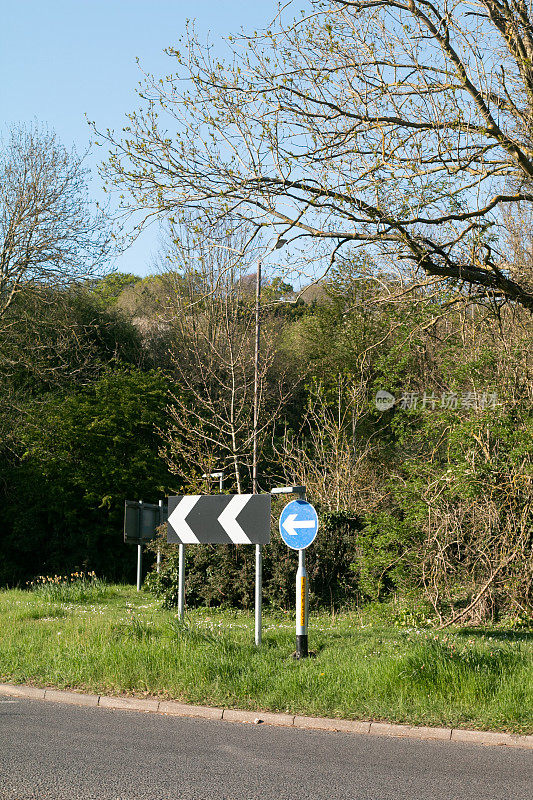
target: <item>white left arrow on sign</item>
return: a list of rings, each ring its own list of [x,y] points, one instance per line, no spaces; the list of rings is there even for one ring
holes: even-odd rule
[[[228,504],[218,518],[218,521],[224,529],[233,543],[238,544],[250,544],[251,541],[237,521],[236,518],[248,502],[253,495],[235,495]]]
[[[316,525],[315,521],[309,520],[297,520],[297,514],[288,514],[287,519],[283,523],[283,527],[289,536],[296,536],[299,529],[314,529]]]
[[[182,543],[199,543],[199,539],[188,524],[186,518],[201,497],[200,495],[189,495],[183,497],[168,518],[168,523],[172,527]]]

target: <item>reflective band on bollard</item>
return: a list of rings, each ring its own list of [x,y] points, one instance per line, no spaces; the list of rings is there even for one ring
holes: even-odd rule
[[[306,586],[307,580],[305,576],[300,577],[300,627],[307,629],[306,608]]]

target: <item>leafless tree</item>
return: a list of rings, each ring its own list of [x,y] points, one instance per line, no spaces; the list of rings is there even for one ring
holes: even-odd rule
[[[54,133],[35,126],[13,128],[8,139],[0,148],[0,318],[4,317],[20,292],[68,285],[71,281],[92,276],[104,265],[110,253],[111,238],[109,225],[102,212],[93,213],[88,199],[86,182],[87,170],[83,167],[82,160],[75,152],[68,152],[58,141]]]
[[[316,382],[310,392],[307,410],[302,415],[302,430],[300,435],[285,435],[278,449],[279,461],[284,471],[283,478],[289,484],[306,486],[308,494],[330,511],[349,511],[353,514],[367,512],[379,506],[384,494],[379,488],[379,475],[371,463],[372,445],[370,441],[357,439],[356,427],[368,414],[367,387],[364,378],[358,382],[339,375],[334,404],[322,384]]]
[[[261,227],[268,225],[326,263],[357,246],[370,246],[380,261],[404,262],[478,296],[514,301],[533,311],[532,273],[510,267],[503,248],[502,211],[533,202],[533,33],[531,3],[526,0],[467,0],[458,3],[447,0],[312,0],[298,19],[284,19],[282,12],[265,35],[230,39],[232,60],[220,64],[190,31],[181,50],[169,48],[177,73],[163,80],[148,75],[141,97],[145,107],[131,115],[124,140],[107,133],[115,148],[105,171],[121,190],[130,190],[125,204],[142,211],[145,218],[185,207],[237,214]]]
[[[533,602],[533,565],[531,551],[531,519],[533,492],[530,455],[526,454],[521,465],[511,464],[501,469],[497,484],[489,479],[485,479],[485,495],[480,497],[462,497],[460,492],[452,494],[459,481],[450,469],[447,474],[436,474],[422,493],[422,500],[427,508],[427,517],[421,523],[425,538],[420,553],[424,591],[444,626],[457,622],[485,622],[503,608],[513,615],[525,617],[530,615]],[[498,442],[488,429],[473,433],[471,440],[464,443],[474,469],[481,462],[490,470],[497,458]],[[458,611],[453,611],[459,584],[467,594],[468,602]],[[447,606],[452,608],[452,615],[445,620],[441,611]]]
[[[522,203],[505,210],[502,216],[506,234],[505,241],[505,251],[509,272],[521,275],[533,286],[533,205]]]
[[[239,493],[245,490],[252,467],[252,449],[254,434],[254,363],[255,317],[254,292],[249,280],[250,264],[242,261],[240,243],[229,232],[219,229],[218,241],[206,241],[202,232],[178,234],[171,226],[171,235],[164,262],[167,282],[174,275],[174,289],[165,308],[161,310],[159,317],[169,332],[176,387],[170,409],[169,429],[163,433],[166,443],[165,456],[173,471],[190,484],[203,475],[223,467]],[[276,341],[281,332],[276,322],[265,322],[262,327],[260,359],[258,366],[258,436],[259,452],[288,395],[283,378],[283,368],[274,369],[276,358]]]

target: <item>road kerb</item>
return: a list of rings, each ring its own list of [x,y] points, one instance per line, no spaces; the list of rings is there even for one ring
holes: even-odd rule
[[[294,715],[283,713],[241,710],[237,709],[224,709],[222,718],[226,721],[253,724],[265,724],[288,727],[292,727],[294,723]]]
[[[423,739],[443,740],[447,741],[451,740],[452,730],[451,728],[434,727],[436,728],[424,726],[409,726],[409,731],[408,735],[410,738]]]
[[[44,700],[55,702],[61,702],[78,705],[89,706],[97,706],[99,699],[98,695],[51,689],[46,688],[44,696]]]
[[[518,746],[527,748],[533,750],[533,735],[520,736],[518,735],[511,735],[513,740],[513,746]]]
[[[448,728],[433,728],[422,726],[413,726],[379,722],[372,722],[370,725],[370,734],[375,735],[383,736],[404,737],[422,739],[434,739],[451,740],[452,730]]]
[[[159,713],[170,715],[188,717],[198,717],[208,719],[221,720],[223,717],[223,709],[214,707],[190,705],[181,703],[174,701],[161,701],[159,705]]]
[[[158,700],[127,697],[105,696],[100,696],[99,702],[99,706],[103,708],[149,712],[158,712],[160,704]]]
[[[23,685],[0,684],[0,695],[8,695],[33,699],[44,700],[45,696],[45,689],[41,688]]]
[[[506,733],[490,731],[480,731],[461,729],[454,729],[452,732],[451,741],[472,744],[499,746],[525,747],[533,749],[533,736],[521,737]],[[523,740],[531,740],[528,742]]]
[[[294,726],[301,729],[327,730],[331,731],[353,733],[364,733],[368,734],[370,729],[370,722],[344,720],[335,718],[325,718],[301,716],[297,715],[294,719]]]
[[[301,729],[307,729],[326,730],[340,732],[364,734],[368,734],[370,730],[370,722],[362,721],[355,721],[332,718],[327,718],[300,716],[295,716],[294,722],[294,726]]]

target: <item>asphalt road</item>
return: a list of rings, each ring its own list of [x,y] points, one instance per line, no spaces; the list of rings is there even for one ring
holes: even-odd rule
[[[425,741],[258,726],[83,707],[36,700],[0,698],[0,799],[9,800],[201,800],[376,800],[533,800],[533,752],[518,748],[486,747],[439,741]]]

